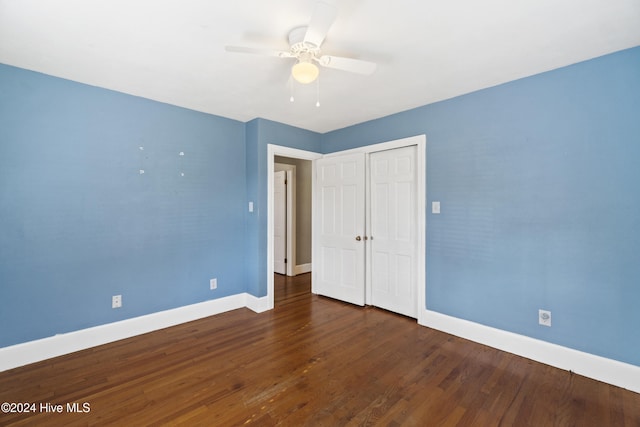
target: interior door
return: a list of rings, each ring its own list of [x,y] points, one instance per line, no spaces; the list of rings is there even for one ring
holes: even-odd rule
[[[286,211],[286,171],[274,172],[274,272],[280,274],[286,274]]]
[[[417,146],[411,146],[402,148],[370,153],[370,216],[371,220],[369,245],[371,252],[371,304],[375,306],[415,318],[417,317],[416,273],[417,243],[416,186],[417,182],[416,159]]]
[[[319,159],[316,164],[317,210],[319,217],[317,233],[319,242],[317,254],[314,260],[314,270],[317,264],[316,285],[316,293],[359,305],[365,305],[365,242],[364,238],[365,224],[365,155],[361,153]]]

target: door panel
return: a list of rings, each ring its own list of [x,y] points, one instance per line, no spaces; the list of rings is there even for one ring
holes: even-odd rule
[[[365,282],[365,247],[363,238],[365,229],[364,218],[365,194],[365,158],[363,153],[334,157],[326,157],[317,161],[317,186],[319,221],[319,241],[318,260],[314,260],[314,267],[318,270],[316,290],[319,294],[364,306]],[[360,240],[355,239],[360,235]]]
[[[286,255],[286,186],[285,182],[286,176],[286,171],[274,172],[274,272],[280,274],[286,274],[286,265],[285,261]]]
[[[412,317],[417,317],[417,298],[415,286],[416,276],[417,229],[416,204],[416,146],[412,146],[385,151],[370,153],[370,213],[371,223],[370,232],[372,239],[369,246],[371,251],[371,303],[376,306]]]

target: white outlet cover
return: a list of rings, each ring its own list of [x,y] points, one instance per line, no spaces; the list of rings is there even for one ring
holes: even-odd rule
[[[539,312],[539,324],[545,326],[551,327],[551,312],[547,310],[544,310],[540,309]]]
[[[217,289],[217,279],[215,278],[211,279],[210,280],[210,289],[212,290]]]
[[[122,305],[122,296],[120,295],[115,295],[113,296],[112,297],[112,308],[120,308]]]
[[[433,201],[432,204],[432,213],[435,214],[440,214],[440,202],[438,201]]]

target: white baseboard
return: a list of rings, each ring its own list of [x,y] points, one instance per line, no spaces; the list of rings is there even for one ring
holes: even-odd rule
[[[303,264],[294,266],[294,274],[296,275],[301,274],[308,273],[312,271],[312,264],[310,263],[306,263],[308,264]]]
[[[235,295],[207,301],[98,326],[53,336],[7,347],[0,348],[0,372],[17,367],[123,339],[206,317],[241,308],[246,307],[258,313],[266,310],[264,301],[267,297],[259,298],[243,293]]]
[[[255,312],[260,313],[273,309],[273,305],[269,304],[269,298],[265,296],[266,297],[256,297],[250,294],[246,294],[246,299],[245,306]]]
[[[468,321],[428,310],[424,310],[419,317],[419,324],[435,329],[495,348],[565,370],[572,371],[577,374],[640,393],[640,367],[587,353],[547,342]]]

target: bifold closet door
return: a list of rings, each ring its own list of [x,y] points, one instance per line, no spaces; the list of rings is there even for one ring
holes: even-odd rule
[[[416,145],[390,150],[370,153],[370,237],[368,243],[370,249],[371,299],[372,305],[415,318],[417,317],[416,275],[417,239],[417,194]]]
[[[318,216],[317,229],[319,242],[313,263],[316,271],[316,293],[359,305],[364,305],[365,299],[365,154],[359,153],[319,159],[316,164],[316,207],[315,211]]]

